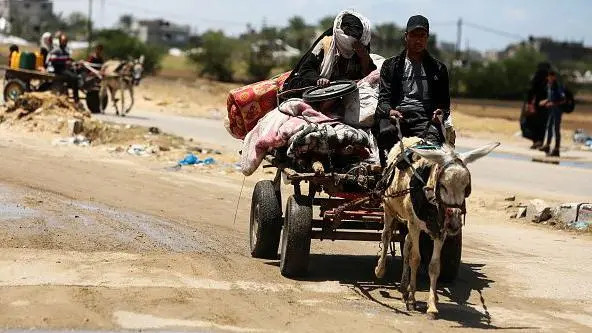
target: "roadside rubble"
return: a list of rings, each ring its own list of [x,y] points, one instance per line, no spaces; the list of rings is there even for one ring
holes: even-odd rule
[[[224,155],[221,151],[211,148],[202,146],[192,140],[167,134],[157,127],[144,127],[132,125],[125,125],[106,122],[96,119],[87,111],[79,110],[66,96],[59,96],[49,93],[27,93],[20,97],[14,102],[10,102],[0,108],[0,127],[7,130],[42,134],[49,139],[53,146],[60,147],[74,146],[87,148],[100,147],[113,155],[149,158],[172,164],[178,170],[184,167],[186,172],[200,171],[198,172],[220,172],[226,174],[236,172],[235,158]]]
[[[552,225],[561,228],[583,231],[588,230],[592,230],[592,203],[564,203],[557,206],[553,206],[540,199],[533,199],[526,203],[509,204],[506,208],[510,214],[510,218],[517,219],[524,219],[529,222]]]
[[[592,135],[590,135],[583,129],[577,129],[574,131],[573,138],[573,142],[577,145],[583,150],[592,150]]]

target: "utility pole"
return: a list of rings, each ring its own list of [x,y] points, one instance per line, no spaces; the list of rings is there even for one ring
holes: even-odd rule
[[[452,61],[452,65],[450,69],[451,71],[451,76],[453,79],[453,92],[455,96],[459,94],[459,78],[456,76],[460,73],[460,68],[459,64],[461,60],[461,51],[462,29],[462,18],[459,18],[457,22],[457,37],[455,49],[455,55]]]
[[[88,51],[89,55],[91,53],[92,33],[92,8],[93,0],[89,0],[88,16],[87,21],[88,26],[87,27],[87,33],[88,47]]]
[[[456,60],[460,60],[461,49],[462,31],[462,18],[459,18],[457,22],[457,32],[456,51]]]

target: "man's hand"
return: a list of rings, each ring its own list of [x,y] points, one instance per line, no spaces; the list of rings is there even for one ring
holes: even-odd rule
[[[317,85],[322,87],[327,86],[330,84],[330,80],[325,78],[321,78],[317,81]]]
[[[437,123],[437,124],[441,122],[441,119],[443,119],[443,111],[440,109],[436,109],[433,114],[432,121],[432,122]]]
[[[403,119],[403,116],[401,112],[397,110],[393,109],[391,111],[390,109],[389,115],[391,119],[392,120],[394,121],[398,119]]]

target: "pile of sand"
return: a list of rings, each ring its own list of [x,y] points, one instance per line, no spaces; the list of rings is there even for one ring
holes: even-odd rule
[[[90,112],[77,109],[74,103],[68,100],[67,96],[60,96],[47,92],[35,92],[22,95],[16,101],[7,103],[0,114],[0,120],[4,128],[8,127],[27,130],[30,132],[45,132],[66,135],[68,135],[68,120],[77,120],[83,122],[91,117]]]
[[[8,103],[0,112],[0,121],[3,128],[37,133],[56,134],[63,137],[82,136],[92,145],[121,145],[140,144],[157,146],[165,150],[183,147],[186,141],[182,138],[159,133],[152,133],[145,127],[119,125],[105,122],[92,118],[90,112],[78,109],[74,103],[65,96],[60,96],[47,92],[35,92],[22,95],[16,101]]]

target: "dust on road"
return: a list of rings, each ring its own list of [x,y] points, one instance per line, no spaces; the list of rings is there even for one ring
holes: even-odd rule
[[[455,331],[459,329],[507,329],[527,331],[587,331],[592,325],[592,257],[589,253],[590,237],[508,222],[503,212],[502,193],[493,194],[477,189],[469,203],[470,211],[465,232],[463,263],[457,284],[441,286],[441,321],[429,322],[423,314],[407,312],[396,289],[400,263],[398,257],[392,260],[385,281],[376,280],[373,275],[378,243],[312,242],[311,275],[305,280],[297,281],[280,277],[277,260],[254,260],[247,255],[249,193],[255,179],[248,180],[235,225],[232,216],[241,184],[236,174],[171,172],[159,161],[116,157],[103,151],[67,147],[59,148],[15,142],[0,135],[0,152],[3,157],[0,213],[0,326],[7,328],[78,329],[92,330],[157,329],[206,330],[240,332],[263,331]],[[420,284],[418,299],[425,308],[426,281]]]

